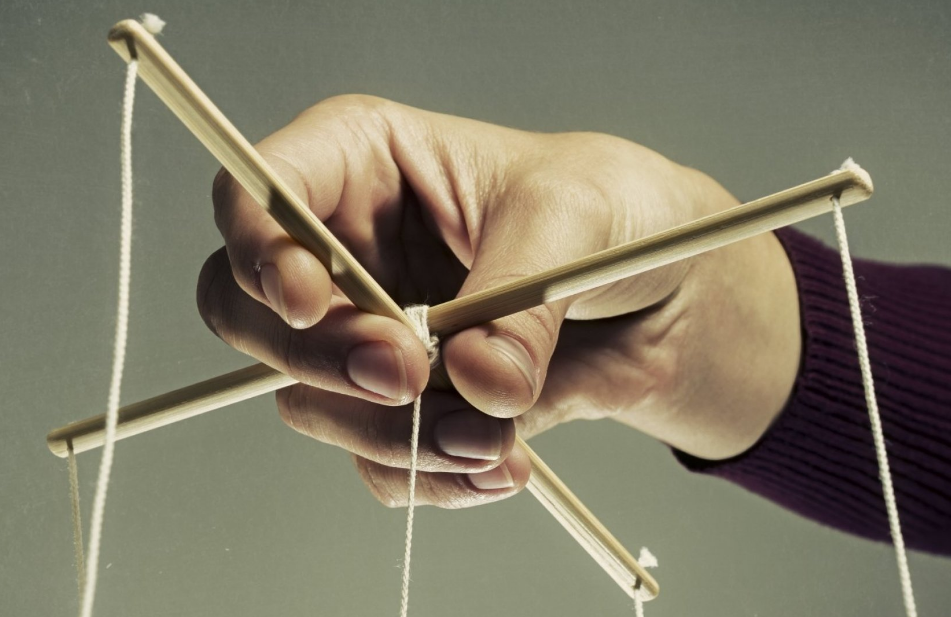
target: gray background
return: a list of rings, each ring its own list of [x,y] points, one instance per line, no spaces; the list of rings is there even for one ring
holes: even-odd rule
[[[76,610],[65,462],[48,453],[43,435],[55,426],[101,411],[105,402],[114,314],[118,213],[118,140],[122,63],[104,41],[111,23],[149,9],[169,21],[163,43],[251,141],[260,139],[321,98],[345,92],[371,93],[426,108],[539,131],[596,130],[627,137],[710,173],[742,199],[751,199],[821,175],[852,155],[875,176],[877,196],[847,213],[856,254],[886,260],[948,262],[948,144],[951,140],[951,6],[946,2],[823,1],[463,2],[25,2],[2,0],[0,10],[0,414],[0,615],[70,615]],[[394,614],[397,608],[404,512],[379,506],[363,488],[344,453],[312,442],[283,427],[268,396],[119,444],[108,507],[97,612],[99,616]],[[628,547],[649,546],[660,560],[661,599],[647,607],[650,617],[693,615],[895,615],[901,608],[892,550],[820,527],[719,480],[692,476],[680,469],[664,446],[606,421],[567,425],[533,440],[533,445]],[[206,332],[194,309],[194,285],[200,263],[220,244],[207,196],[217,164],[147,89],[140,86],[135,125],[136,207],[132,317],[124,401],[131,402],[250,363]],[[417,516],[412,615],[626,615],[630,602],[527,494],[501,503],[458,513],[424,509]],[[922,615],[946,614],[951,603],[951,560],[910,555]],[[87,524],[99,454],[79,455]],[[831,239],[828,218],[806,224],[807,230]]]

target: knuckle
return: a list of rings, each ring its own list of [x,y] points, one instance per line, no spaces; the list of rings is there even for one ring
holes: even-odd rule
[[[375,112],[387,106],[390,102],[386,99],[370,95],[355,93],[347,93],[326,98],[310,109],[331,110],[338,113],[350,113],[359,115],[370,112]]]
[[[599,234],[610,226],[613,220],[613,204],[615,200],[611,191],[612,183],[605,180],[599,172],[591,173],[583,162],[573,161],[574,156],[569,156],[564,160],[552,161],[546,160],[533,162],[528,169],[516,175],[517,181],[507,186],[511,199],[532,209],[536,215],[543,216],[551,225],[567,224],[566,228],[577,234],[577,222],[584,221],[584,229],[594,230]]]
[[[257,287],[257,274],[261,264],[259,259],[253,231],[243,227],[231,206],[234,199],[235,191],[239,185],[232,175],[222,168],[215,177],[212,190],[212,198],[215,224],[224,238],[236,281],[247,289]]]
[[[395,508],[404,504],[405,500],[398,498],[394,492],[391,484],[385,474],[379,473],[383,468],[361,457],[354,455],[353,458],[359,474],[373,496],[383,505],[390,508]]]
[[[215,334],[220,336],[222,323],[221,318],[222,285],[225,279],[230,273],[226,255],[222,249],[212,254],[204,263],[199,275],[196,292],[196,301],[200,315],[208,328]]]
[[[499,500],[499,495],[487,495],[473,490],[469,485],[465,474],[425,474],[421,477],[424,487],[424,493],[428,497],[427,503],[443,509],[456,510],[468,508]]]
[[[362,438],[365,442],[369,451],[373,452],[373,458],[383,463],[388,457],[384,456],[386,441],[381,435],[379,424],[379,420],[377,414],[365,414],[362,429],[360,432]]]
[[[602,216],[609,213],[609,207],[610,202],[601,183],[592,178],[587,177],[583,178],[561,178],[555,187],[556,193],[550,196],[559,213],[576,220],[581,215],[593,229],[604,229],[603,224],[610,223],[611,218]]]
[[[460,490],[461,486],[449,478],[455,478],[458,474],[432,474],[422,473],[417,475],[418,492],[427,505],[432,505],[444,509],[459,509],[469,506],[470,496],[465,494],[469,492]]]
[[[363,94],[345,94],[327,98],[304,113],[319,115],[328,125],[341,143],[345,143],[352,147],[368,148],[370,143],[389,134],[389,119],[393,117],[399,106],[390,100]]]
[[[506,186],[507,196],[523,203],[533,203],[543,201],[544,196],[556,192],[554,187],[558,180],[557,174],[544,167],[537,166],[534,162],[530,168],[514,175],[515,180]]]
[[[307,181],[307,175],[301,163],[300,157],[284,150],[273,147],[265,150],[261,148],[261,153],[270,164],[279,172],[282,177],[308,205],[314,203],[311,183]]]
[[[564,133],[560,136],[564,139],[571,145],[573,151],[580,152],[584,150],[585,154],[592,152],[605,152],[609,159],[622,144],[628,143],[624,140],[608,134],[590,131],[573,131],[575,132]]]
[[[295,403],[292,399],[296,398],[292,391],[294,387],[279,389],[275,394],[275,398],[279,416],[286,425],[294,430],[298,430],[298,420],[295,416]]]
[[[262,264],[259,250],[250,234],[234,234],[226,240],[227,247],[226,251],[235,281],[248,293],[258,292],[263,296],[259,280],[259,275]]]
[[[214,209],[214,220],[219,229],[223,230],[226,223],[226,216],[229,211],[228,205],[230,204],[234,191],[236,181],[232,175],[223,166],[218,172],[215,177],[212,184],[212,202]]]
[[[288,331],[279,324],[275,325],[271,338],[274,347],[283,359],[290,374],[296,376],[298,380],[305,382],[308,386],[319,387],[326,385],[320,376],[340,372],[329,366],[330,362],[320,353],[320,346],[308,344],[308,339],[292,331]]]
[[[557,339],[561,320],[560,316],[553,307],[547,304],[544,304],[525,311],[526,316],[531,322],[531,326],[541,333],[543,342],[548,345],[553,345]]]
[[[372,456],[374,460],[386,465],[397,467],[408,467],[409,461],[408,440],[396,440],[397,418],[400,414],[386,413],[372,413],[366,414],[359,437]]]
[[[558,162],[549,164],[523,173],[520,178],[520,184],[523,190],[528,190],[535,196],[557,201],[564,200],[566,196],[571,197],[593,197],[600,196],[600,192],[594,182],[586,176],[579,175],[577,171],[563,168],[571,166],[568,162]]]
[[[207,259],[200,274],[196,292],[196,302],[202,319],[209,330],[226,343],[242,353],[250,354],[247,344],[239,329],[236,329],[235,318],[240,302],[237,296],[238,289],[225,250],[221,248]]]
[[[276,391],[276,400],[279,414],[283,422],[289,427],[300,433],[319,439],[319,422],[314,422],[310,414],[305,413],[309,406],[309,398],[307,394],[307,389],[303,386],[293,386]]]

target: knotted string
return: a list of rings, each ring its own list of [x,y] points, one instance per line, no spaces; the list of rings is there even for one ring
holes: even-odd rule
[[[644,602],[653,600],[655,596],[647,588],[642,585],[640,588],[635,590],[634,597],[634,609],[636,617],[644,617]],[[642,547],[637,561],[643,568],[654,568],[658,567],[658,563],[657,559],[646,547]]]
[[[410,442],[410,467],[408,476],[408,497],[402,581],[400,617],[407,617],[408,613],[410,574],[415,504],[415,496],[418,461],[418,446],[420,425],[422,392],[413,403],[412,428]],[[425,305],[414,305],[406,307],[404,311],[413,325],[414,331],[426,349],[431,368],[437,366],[439,361],[439,342],[438,337],[430,332],[428,324],[428,313],[429,307]]]
[[[863,320],[851,255],[848,244],[842,208],[838,197],[833,197],[833,215],[854,331],[857,353],[879,470],[879,476],[883,491],[890,532],[895,550],[905,610],[907,617],[917,617],[917,612],[913,592],[905,545],[900,523],[896,497],[891,474],[875,390]],[[843,164],[842,169],[854,169],[858,167],[850,158]]]

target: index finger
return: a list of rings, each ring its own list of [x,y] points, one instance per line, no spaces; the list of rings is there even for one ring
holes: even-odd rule
[[[396,195],[380,195],[374,180],[389,174],[397,180],[386,183],[399,193],[399,171],[391,159],[368,145],[388,141],[381,135],[365,135],[378,129],[378,123],[368,122],[343,105],[323,103],[310,110],[256,146],[265,163],[257,168],[260,178],[241,176],[250,192],[225,171],[216,178],[213,194],[216,222],[224,238],[235,279],[246,293],[270,307],[293,327],[304,328],[313,325],[325,312],[333,288],[325,264],[332,264],[339,284],[359,307],[372,312],[402,319],[399,309],[347,251],[341,242],[319,222],[330,219],[344,201],[356,202],[345,209],[347,227],[336,232],[362,240],[371,237],[374,217],[352,212],[374,206],[366,201],[392,200]],[[378,194],[365,196],[365,185]],[[284,229],[297,239],[295,243]]]

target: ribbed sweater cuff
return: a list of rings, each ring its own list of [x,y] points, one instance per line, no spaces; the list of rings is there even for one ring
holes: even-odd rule
[[[798,287],[803,338],[801,368],[789,403],[767,433],[749,451],[725,461],[707,461],[675,450],[675,455],[688,469],[727,479],[805,516],[844,531],[879,540],[888,539],[888,528],[838,252],[803,234],[787,228],[777,233],[793,266]],[[951,357],[951,270],[931,267],[895,266],[857,260],[855,265],[885,434],[906,542],[912,547],[951,555]]]

